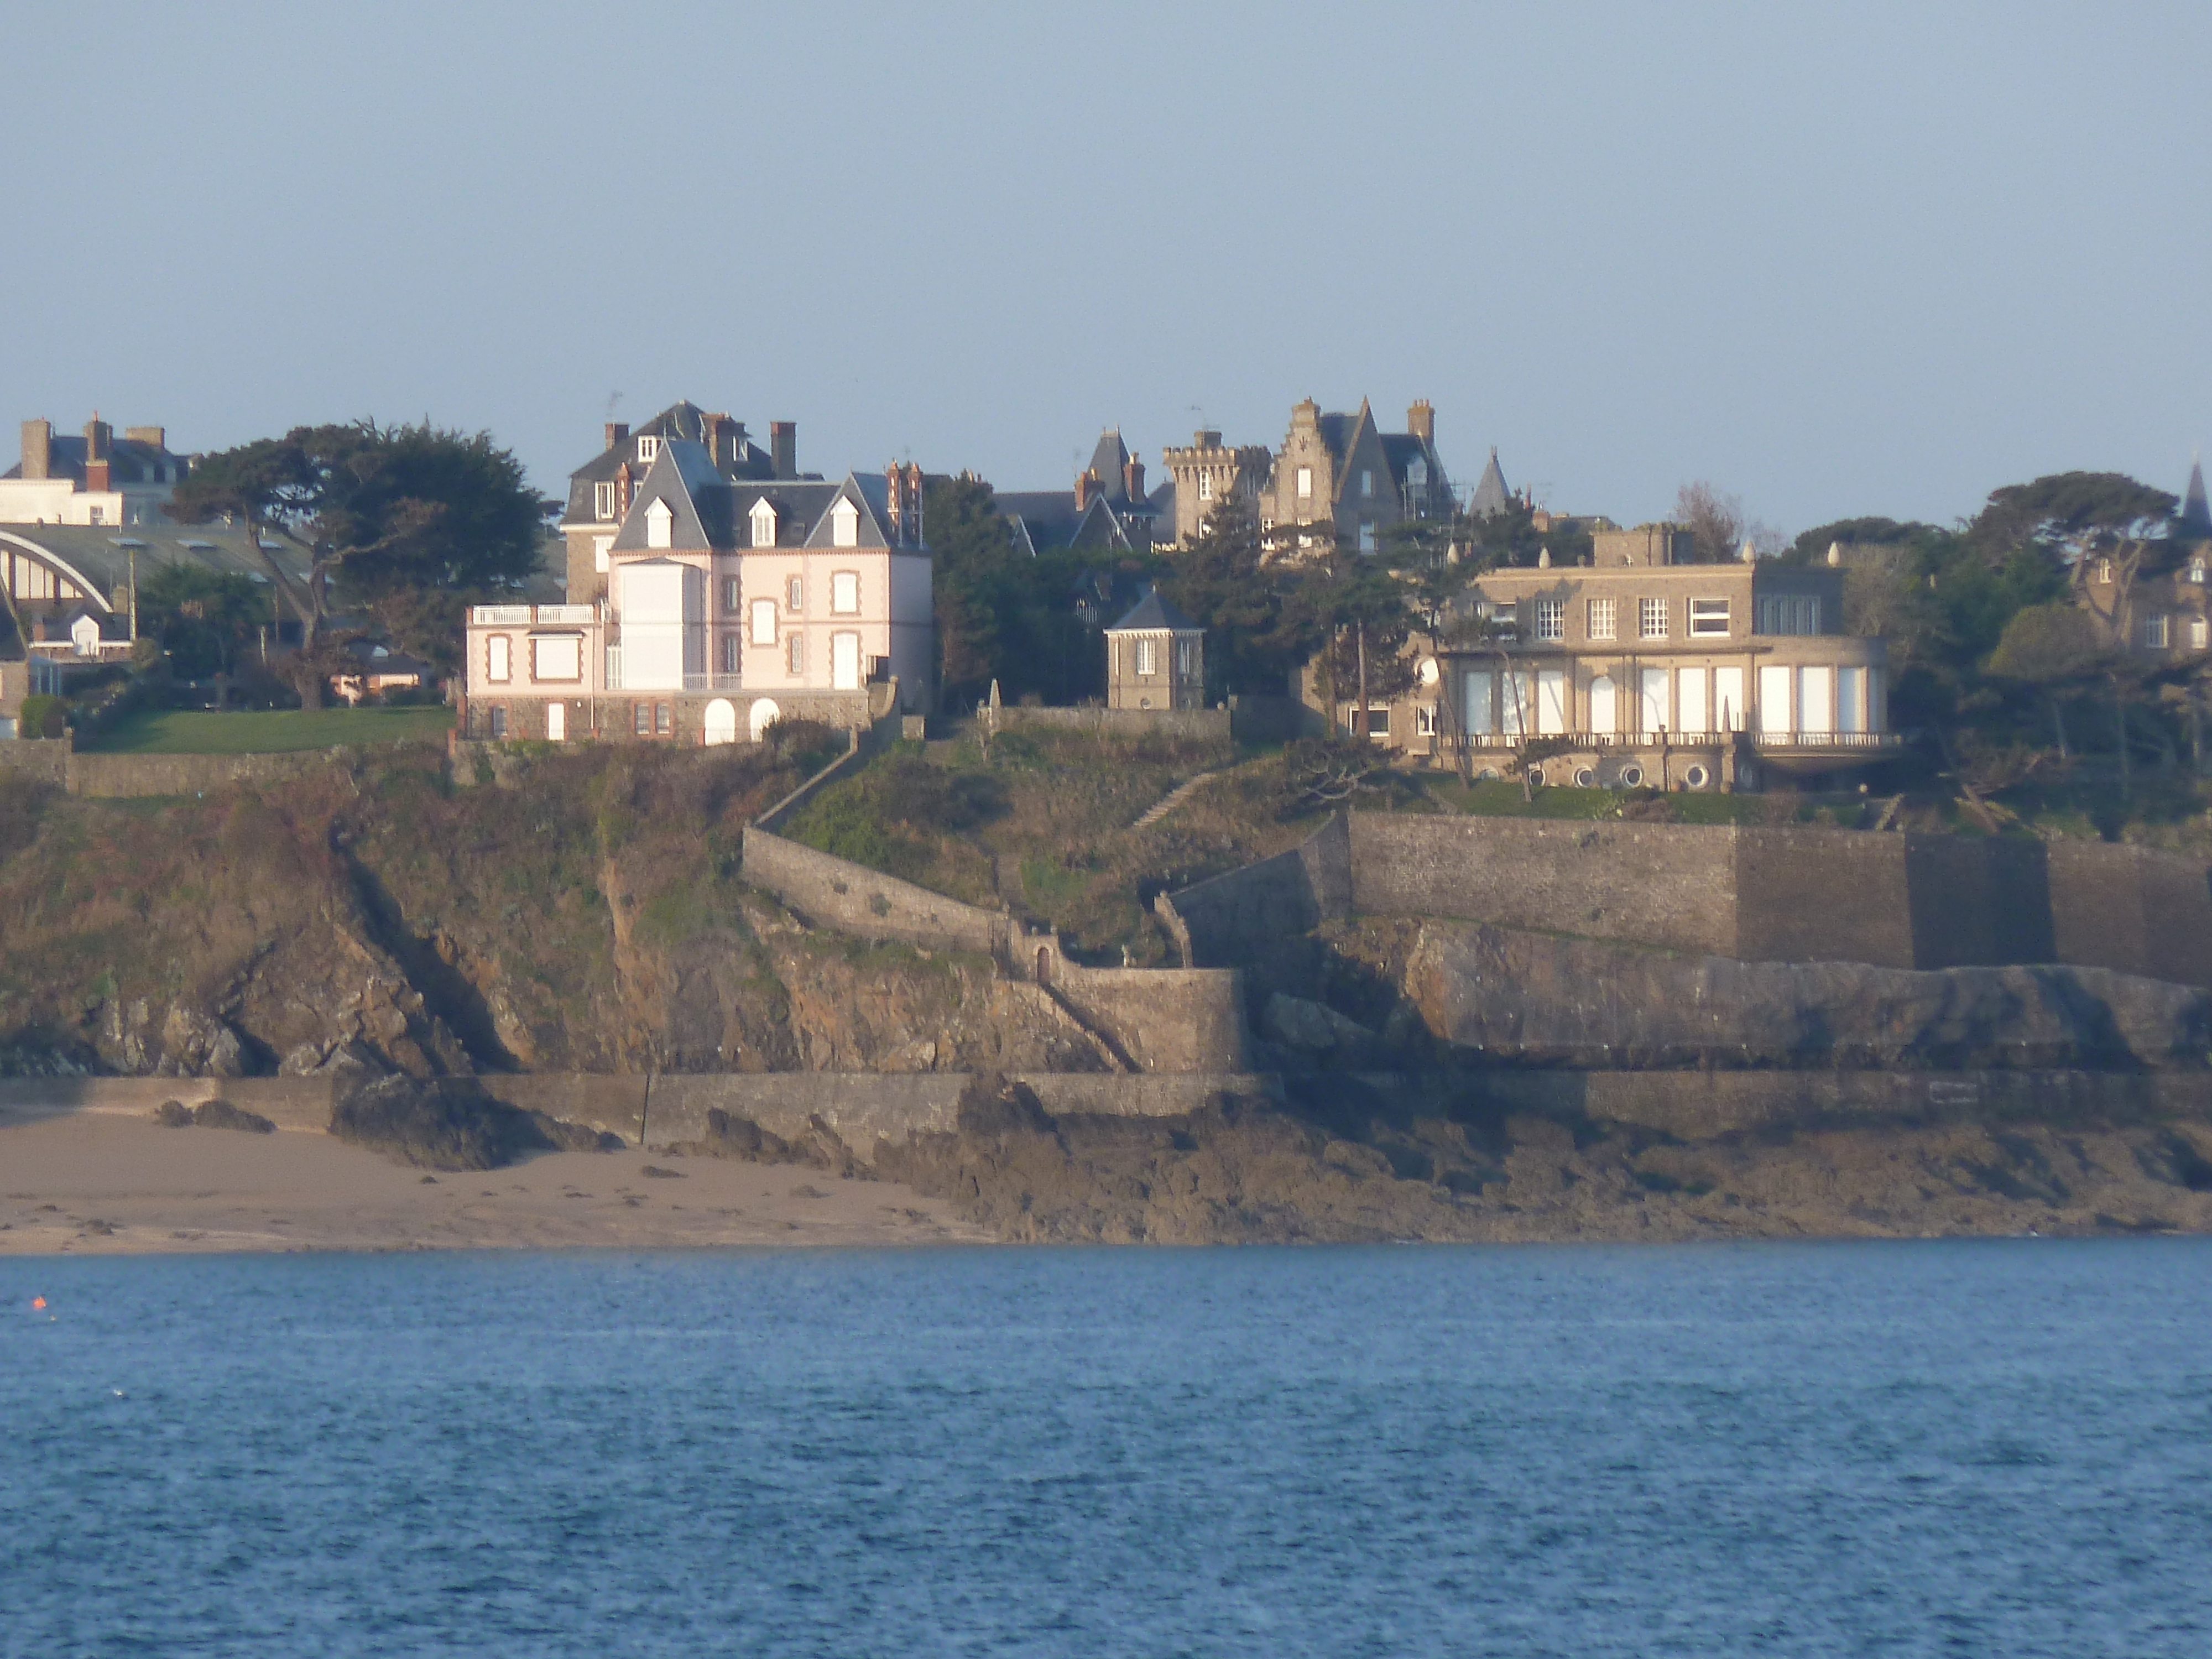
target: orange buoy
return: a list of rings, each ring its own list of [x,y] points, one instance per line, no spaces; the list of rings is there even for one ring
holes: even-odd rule
[[[38,1296],[33,1297],[33,1305],[34,1310],[44,1310],[47,1305],[46,1298],[42,1296]]]

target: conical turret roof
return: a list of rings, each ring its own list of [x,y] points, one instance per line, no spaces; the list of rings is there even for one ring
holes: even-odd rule
[[[1486,466],[1475,489],[1470,502],[1469,512],[1474,517],[1487,519],[1506,513],[1511,509],[1510,494],[1502,473],[1496,448],[1492,446]]]
[[[2209,507],[2201,461],[2194,460],[2179,518],[2182,535],[2192,538],[2212,538],[2212,505]]]

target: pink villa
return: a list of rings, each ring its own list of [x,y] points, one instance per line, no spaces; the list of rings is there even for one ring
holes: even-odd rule
[[[637,434],[611,425],[606,452],[575,475],[564,531],[570,544],[568,604],[475,606],[468,621],[466,690],[459,729],[473,738],[639,738],[712,744],[757,738],[775,719],[802,716],[849,728],[891,712],[925,712],[932,683],[932,566],[922,529],[922,471],[911,463],[837,482],[796,475],[791,465],[791,428],[779,423],[773,458],[747,442],[738,423],[679,404]]]

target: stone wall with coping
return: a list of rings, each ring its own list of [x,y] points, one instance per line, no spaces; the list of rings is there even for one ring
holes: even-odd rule
[[[746,882],[771,893],[809,923],[868,939],[896,939],[926,946],[978,951],[1005,961],[1012,924],[1007,916],[980,908],[779,836],[755,824],[744,831],[740,872]]]
[[[985,705],[978,711],[987,730],[998,732],[1031,727],[1127,735],[1159,732],[1192,738],[1228,738],[1232,733],[1232,712],[1225,708],[1156,709],[1003,706],[994,710]]]
[[[1165,896],[1158,904],[1197,967],[1245,963],[1326,920],[1357,914],[1467,920],[1748,960],[1856,962],[1905,969],[2051,963],[2105,967],[2172,982],[2212,987],[2212,874],[2202,861],[2154,849],[2101,843],[1873,833],[1813,828],[1734,828],[1355,813],[1334,819],[1298,848]]]

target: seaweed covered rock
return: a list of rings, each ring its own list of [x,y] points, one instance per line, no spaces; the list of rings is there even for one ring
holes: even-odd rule
[[[404,1164],[435,1170],[479,1170],[500,1167],[535,1151],[618,1151],[620,1138],[498,1102],[475,1079],[449,1078],[426,1080],[395,1074],[362,1081],[341,1090],[335,1101],[329,1132],[342,1139],[378,1150]]]
[[[806,1128],[796,1138],[788,1140],[764,1129],[753,1120],[711,1107],[707,1113],[707,1133],[700,1139],[672,1144],[667,1150],[678,1155],[720,1158],[766,1164],[796,1164],[823,1170],[842,1178],[866,1177],[868,1172],[845,1142],[817,1115],[810,1117]]]

